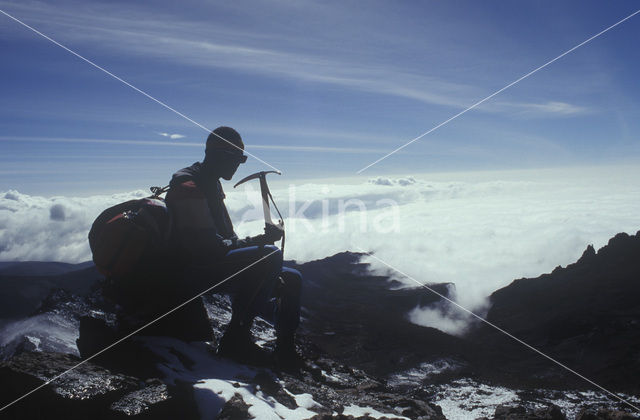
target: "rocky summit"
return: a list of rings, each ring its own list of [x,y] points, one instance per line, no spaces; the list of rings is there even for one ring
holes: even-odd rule
[[[621,233],[612,238],[605,247],[596,252],[590,245],[577,262],[566,267],[558,267],[551,273],[530,279],[520,279],[490,295],[491,307],[486,318],[491,322],[592,380],[605,387],[636,394],[640,392],[640,294],[640,236]],[[567,375],[565,371],[488,326],[483,326],[474,332],[472,340],[493,349],[502,361],[499,366],[501,373],[515,379],[514,373],[530,382],[561,386],[587,386],[586,382],[575,375]]]
[[[241,365],[215,355],[216,343],[186,342],[170,337],[132,336],[92,360],[81,361],[76,345],[79,329],[107,328],[114,323],[114,308],[100,295],[100,277],[90,264],[76,265],[15,263],[0,271],[0,296],[4,305],[0,323],[0,406],[0,418],[65,418],[72,419],[167,418],[244,419],[257,418],[308,419],[566,419],[593,420],[637,418],[640,342],[638,327],[640,320],[640,235],[618,234],[600,251],[588,246],[580,261],[537,278],[517,280],[492,294],[486,319],[493,325],[474,323],[465,335],[455,337],[436,329],[411,324],[406,316],[412,309],[446,304],[439,296],[424,288],[408,288],[384,276],[372,274],[362,254],[347,252],[302,264],[287,262],[304,273],[303,319],[297,345],[306,358],[302,369],[285,372],[269,362],[257,366]],[[230,317],[229,298],[215,294],[204,299],[217,340]],[[269,351],[275,346],[273,327],[259,319],[252,328],[258,344]],[[496,330],[496,326],[602,386],[606,392]],[[436,284],[428,286],[442,295],[455,300],[455,284]]]

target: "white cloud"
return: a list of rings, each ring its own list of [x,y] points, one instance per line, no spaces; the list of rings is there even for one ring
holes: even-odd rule
[[[589,243],[601,248],[617,232],[635,233],[640,227],[640,170],[634,168],[608,167],[513,172],[428,175],[415,175],[413,185],[401,185],[400,178],[382,178],[369,182],[330,185],[306,184],[292,190],[273,190],[274,196],[283,211],[300,210],[306,200],[315,200],[303,212],[307,219],[287,217],[287,258],[303,261],[321,258],[341,251],[363,249],[374,252],[377,257],[424,283],[452,282],[456,285],[458,303],[482,315],[486,309],[486,296],[517,278],[534,277],[577,260]],[[413,310],[411,320],[436,327],[442,319],[442,329],[459,332],[468,319],[430,308]],[[381,232],[376,230],[376,225],[384,227],[391,219],[385,206],[376,204],[384,198],[397,202],[400,222],[397,231]],[[364,201],[368,210],[364,220],[355,207],[341,217],[338,213],[339,202],[355,198]],[[389,274],[411,286],[415,284],[372,258],[366,260],[377,273]],[[246,197],[229,196],[229,205],[236,220],[241,216]],[[238,224],[237,230],[245,235],[258,232],[262,226],[260,220]],[[288,206],[286,201],[293,193],[296,205]],[[327,207],[330,217],[322,219],[323,206]]]
[[[534,103],[526,104],[520,104],[520,106],[543,112],[544,112],[562,115],[567,115],[582,114],[588,112],[588,108],[571,104],[565,102],[555,101],[549,101],[549,102],[538,104]]]
[[[435,327],[446,333],[454,335],[461,335],[465,333],[470,325],[470,320],[468,316],[460,315],[464,312],[454,310],[450,311],[443,311],[439,308],[433,308],[427,307],[423,308],[417,307],[408,313],[408,319],[413,323],[420,325]]]
[[[180,134],[172,134],[164,132],[158,132],[157,134],[161,135],[161,136],[170,138],[171,139],[179,139],[184,138],[187,136]]]
[[[578,116],[593,113],[593,109],[585,106],[581,106],[560,101],[550,101],[538,103],[523,102],[519,103],[515,102],[502,102],[498,101],[485,107],[487,111],[503,112],[514,111],[522,116],[539,117],[545,117],[552,116],[561,117]]]
[[[287,239],[285,258],[303,261],[322,258],[346,250],[364,249],[418,280],[427,283],[451,282],[456,285],[458,303],[483,314],[488,294],[517,278],[535,276],[575,261],[589,243],[601,248],[617,232],[635,233],[640,227],[640,171],[635,167],[610,167],[598,169],[586,169],[456,174],[434,174],[376,180],[337,180],[333,183],[300,185],[294,188],[273,189],[273,195],[285,216]],[[39,260],[79,262],[91,259],[87,241],[87,233],[95,217],[105,208],[128,199],[148,195],[142,191],[116,195],[80,198],[28,196],[15,191],[0,192],[0,260]],[[247,192],[226,187],[228,206],[239,236],[254,235],[262,232],[261,206],[257,186],[246,184]],[[416,308],[410,315],[411,321],[438,327],[449,332],[462,331],[468,320],[448,308]],[[411,286],[415,285],[369,256],[366,260],[375,272],[391,275]],[[354,199],[364,204],[367,213],[361,213]],[[344,213],[339,211],[341,203],[348,204]],[[394,214],[399,216],[394,226]]]
[[[396,185],[405,186],[410,185],[415,183],[417,181],[412,177],[394,179],[383,177],[378,177],[369,180],[368,182],[377,185],[382,185],[391,186]]]
[[[88,244],[87,235],[92,223],[101,211],[115,204],[134,198],[149,195],[142,191],[106,196],[96,196],[80,198],[66,197],[53,197],[49,198],[25,195],[16,191],[0,192],[0,261],[25,260],[80,262],[92,259]]]
[[[12,141],[29,142],[61,143],[108,144],[130,145],[141,146],[176,146],[199,147],[203,147],[203,143],[187,142],[177,142],[177,143],[161,141],[153,141],[126,139],[108,139],[86,138],[52,137],[34,136],[0,136],[0,141],[8,142]]]
[[[22,142],[61,143],[104,144],[131,145],[138,146],[160,146],[179,147],[183,146],[187,147],[204,148],[204,142],[170,142],[126,139],[73,138],[31,136],[0,136],[0,142],[7,142],[18,141]],[[293,152],[326,153],[367,154],[380,154],[387,153],[388,149],[380,148],[336,147],[305,145],[291,145],[271,144],[267,145],[251,144],[246,144],[246,150],[273,150]],[[18,169],[20,170],[0,171],[0,174],[34,174],[33,170]],[[160,135],[174,139],[184,138],[185,136],[179,134],[157,133]],[[53,173],[40,171],[39,173]]]
[[[65,207],[61,204],[55,204],[50,207],[50,218],[51,220],[60,221],[64,221],[66,217],[65,212]]]
[[[368,154],[379,154],[386,153],[387,149],[378,148],[344,147],[313,146],[291,145],[266,145],[248,144],[246,148],[258,150],[278,150],[292,152],[307,152],[330,153]]]

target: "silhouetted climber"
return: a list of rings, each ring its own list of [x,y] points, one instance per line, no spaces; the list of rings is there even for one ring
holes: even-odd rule
[[[232,297],[232,318],[218,347],[218,354],[240,361],[258,363],[267,362],[267,354],[253,342],[250,331],[254,318],[259,315],[274,324],[277,335],[275,361],[283,367],[299,367],[301,360],[296,352],[294,339],[300,316],[301,275],[298,271],[282,266],[282,252],[272,244],[283,237],[283,230],[265,222],[265,234],[238,240],[226,208],[220,178],[230,180],[240,165],[246,161],[242,139],[234,129],[220,126],[207,137],[205,159],[173,174],[165,201],[171,219],[155,230],[170,230],[168,247],[145,249],[160,237],[166,238],[166,233],[134,240],[138,229],[153,229],[143,216],[152,209],[136,210],[137,224],[127,222],[122,209],[129,207],[129,202],[108,209],[95,221],[89,236],[94,258],[107,273],[103,286],[103,295],[116,304],[117,321],[115,330],[98,318],[86,316],[80,320],[80,336],[76,343],[82,357],[87,357],[143,326],[140,335],[171,336],[187,341],[213,341],[214,337],[209,318],[201,297],[184,304],[200,293],[220,283],[213,292],[228,294]],[[111,358],[117,366],[124,359],[112,351],[104,357]],[[133,264],[130,260],[137,251],[143,252]],[[123,223],[109,226],[109,218]],[[120,231],[112,226],[122,226],[130,230]],[[116,270],[124,262],[127,269]],[[128,349],[122,348],[122,356],[126,356]],[[111,232],[111,236],[103,235],[103,231]]]
[[[225,279],[264,257],[261,261],[225,282],[214,291],[231,295],[233,312],[231,321],[218,347],[219,354],[239,360],[250,361],[263,356],[261,348],[253,342],[250,331],[254,318],[259,315],[274,323],[277,336],[275,354],[277,361],[285,363],[298,360],[294,342],[294,335],[299,323],[300,309],[301,276],[298,271],[282,266],[282,252],[272,244],[282,238],[282,230],[269,230],[257,236],[240,239],[236,235],[224,201],[225,196],[219,178],[230,180],[238,168],[248,158],[242,153],[244,145],[239,133],[230,127],[219,127],[208,136],[204,160],[179,171],[173,175],[165,201],[173,217],[172,246],[173,275],[179,276],[182,297],[192,296]],[[195,339],[210,340],[212,333],[203,303],[199,298],[170,323],[183,322],[182,327],[199,325],[199,331],[193,330]]]

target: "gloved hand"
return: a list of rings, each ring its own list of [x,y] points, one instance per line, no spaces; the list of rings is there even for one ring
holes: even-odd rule
[[[265,224],[265,240],[269,243],[273,244],[273,243],[282,239],[284,232],[282,227],[277,225],[269,224]]]
[[[271,224],[265,226],[265,233],[243,239],[237,239],[234,244],[236,248],[259,245],[259,246],[266,245],[271,245],[278,240],[282,239],[284,232],[282,228],[276,225],[269,225]]]

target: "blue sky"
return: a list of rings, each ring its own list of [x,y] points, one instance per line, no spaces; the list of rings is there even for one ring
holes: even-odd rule
[[[640,8],[636,1],[577,1],[569,2],[520,1],[369,2],[194,2],[0,1],[0,8],[206,126],[231,125],[243,135],[248,151],[282,170],[287,183],[309,178],[350,177],[359,169]],[[126,191],[166,183],[173,171],[201,159],[206,132],[0,14],[0,191],[15,189],[28,194],[82,194]],[[639,123],[640,14],[631,19],[363,173],[366,177],[436,172],[636,163],[640,155]],[[238,175],[267,168],[251,158]]]

